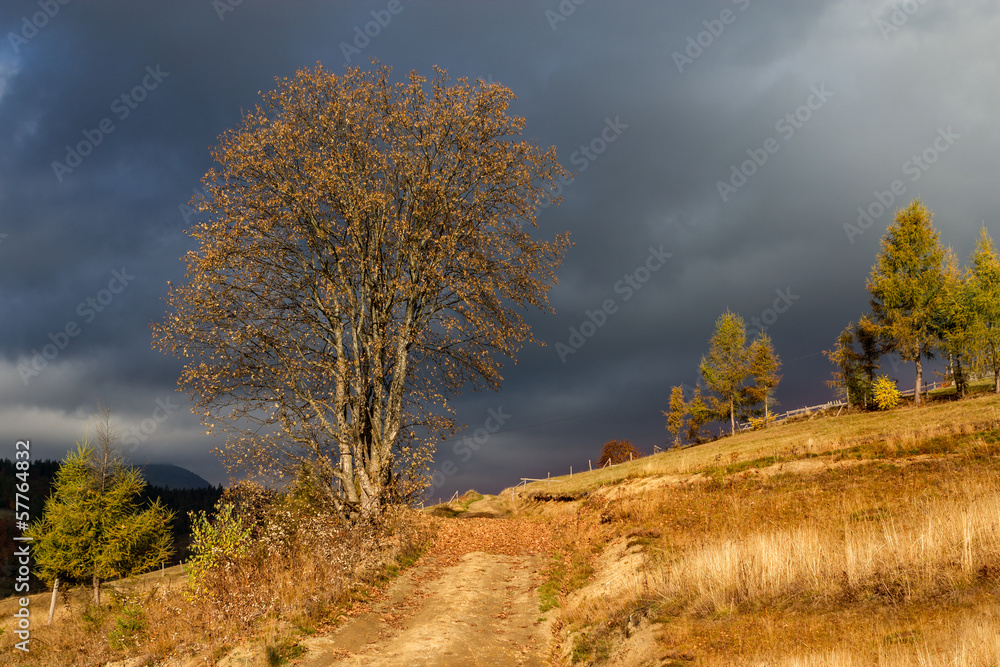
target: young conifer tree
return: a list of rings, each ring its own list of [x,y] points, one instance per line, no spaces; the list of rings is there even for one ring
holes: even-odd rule
[[[968,280],[972,303],[975,313],[974,336],[985,360],[985,364],[994,375],[994,391],[1000,394],[1000,258],[984,225],[979,240],[971,258],[970,272]]]
[[[746,388],[746,396],[747,402],[752,404],[763,403],[765,424],[770,420],[770,405],[773,400],[772,395],[782,376],[778,374],[781,367],[780,359],[774,350],[771,338],[764,332],[750,344],[747,354],[749,375],[753,378],[754,382]]]
[[[917,199],[906,208],[899,210],[881,242],[881,248],[867,284],[870,295],[873,315],[883,334],[903,360],[914,362],[916,371],[914,404],[919,405],[923,377],[921,358],[931,358],[936,338],[934,315],[944,291],[944,251],[939,242],[939,234],[933,226],[931,212]]]
[[[45,504],[42,516],[30,526],[27,534],[32,537],[35,574],[44,581],[53,585],[53,597],[60,583],[92,583],[95,604],[100,604],[100,581],[135,575],[151,569],[166,560],[172,553],[171,521],[174,515],[158,500],[144,508],[140,506],[139,498],[146,485],[138,470],[126,465],[115,447],[116,439],[106,412],[101,412],[105,420],[98,427],[98,447],[93,446],[86,438],[67,456],[56,475],[52,492]]]
[[[711,398],[711,405],[718,419],[730,421],[731,433],[735,434],[735,421],[743,390],[743,384],[750,372],[746,344],[746,336],[745,323],[742,317],[727,310],[717,320],[708,355],[701,360],[700,369],[702,377],[709,388],[719,396]]]
[[[667,418],[667,423],[666,427],[674,436],[674,444],[680,446],[684,424],[687,419],[689,412],[689,408],[684,398],[683,390],[683,386],[674,386],[671,391],[671,395],[669,407],[669,411],[661,411]]]
[[[945,255],[944,282],[942,298],[938,300],[936,315],[940,349],[949,358],[952,376],[958,396],[965,397],[968,381],[966,370],[971,355],[977,316],[973,301],[973,292],[968,278],[960,271],[957,258],[952,250],[948,249]]]

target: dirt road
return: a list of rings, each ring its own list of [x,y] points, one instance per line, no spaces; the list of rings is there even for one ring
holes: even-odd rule
[[[536,589],[553,542],[545,526],[524,519],[488,518],[493,512],[472,506],[465,516],[479,517],[445,519],[435,542],[418,563],[396,579],[364,613],[347,620],[329,633],[306,640],[307,653],[296,663],[305,667],[358,666],[427,666],[548,665],[551,620],[542,621]]]

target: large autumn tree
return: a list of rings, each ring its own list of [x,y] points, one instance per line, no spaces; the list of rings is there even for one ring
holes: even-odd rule
[[[931,212],[918,200],[914,200],[907,208],[899,210],[881,242],[881,248],[867,284],[870,295],[873,316],[885,339],[891,342],[892,348],[905,361],[912,361],[915,365],[915,404],[919,404],[922,385],[922,369],[921,358],[931,358],[936,339],[935,315],[945,290],[944,251],[940,245],[938,231],[933,227]]]
[[[450,78],[439,68],[430,82],[415,73],[394,84],[387,66],[366,70],[349,68],[340,76],[317,66],[282,81],[236,130],[223,135],[213,153],[218,165],[203,178],[205,195],[192,204],[205,218],[190,231],[199,247],[186,256],[188,284],[170,289],[166,321],[154,326],[154,346],[187,358],[180,383],[194,398],[210,431],[223,427],[229,435],[226,464],[279,477],[293,475],[309,483],[345,516],[372,516],[405,493],[404,482],[426,467],[419,454],[431,439],[452,428],[446,399],[464,386],[497,388],[503,357],[511,357],[532,334],[521,316],[526,307],[548,308],[547,295],[569,241],[565,234],[547,242],[531,236],[539,203],[564,173],[552,147],[544,151],[522,137],[524,119],[507,114],[513,93],[501,84]]]

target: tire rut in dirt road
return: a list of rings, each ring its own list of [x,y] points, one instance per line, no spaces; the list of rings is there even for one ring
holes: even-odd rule
[[[537,589],[540,571],[553,547],[547,526],[521,519],[473,519],[444,520],[434,543],[418,563],[395,580],[369,610],[343,624],[329,634],[304,640],[308,653],[297,663],[305,667],[325,667],[355,665],[447,665],[462,666],[495,665],[545,665],[550,651],[550,622],[540,622]]]

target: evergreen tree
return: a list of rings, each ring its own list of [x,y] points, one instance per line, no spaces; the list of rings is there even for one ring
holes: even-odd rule
[[[935,340],[934,317],[944,286],[944,253],[940,245],[938,235],[932,224],[932,215],[918,199],[913,201],[906,209],[900,209],[881,242],[881,248],[867,284],[871,299],[873,315],[884,337],[892,343],[892,348],[905,361],[912,361],[915,365],[915,404],[919,405],[922,376],[921,358],[931,358]]]
[[[823,353],[836,368],[832,373],[832,379],[827,381],[827,385],[839,391],[845,398],[849,405],[862,405],[862,388],[860,368],[860,356],[855,349],[856,336],[853,321],[839,335],[832,350],[824,350]]]
[[[166,560],[172,552],[170,523],[174,515],[157,500],[144,509],[137,501],[146,485],[137,469],[126,466],[114,448],[113,434],[107,421],[100,431],[99,447],[95,448],[85,439],[65,460],[57,473],[52,493],[46,502],[42,516],[29,527],[28,534],[34,538],[34,557],[37,577],[53,584],[53,595],[59,582],[92,583],[95,603],[100,604],[100,581],[139,574]]]
[[[836,366],[832,379],[827,381],[827,385],[840,391],[849,404],[869,408],[872,404],[873,388],[881,357],[885,352],[887,347],[881,336],[879,327],[865,314],[857,323],[851,322],[839,335],[833,349],[824,351],[824,355]]]
[[[986,366],[994,375],[995,393],[1000,393],[1000,258],[984,225],[981,230],[980,238],[970,260],[970,274],[968,278],[970,298],[975,314],[975,322],[973,328],[973,337],[982,353]]]
[[[674,445],[680,445],[685,438],[688,442],[699,444],[705,441],[706,437],[702,430],[705,425],[717,419],[717,414],[705,401],[700,387],[696,387],[690,400],[686,401],[684,397],[684,392],[681,386],[672,387],[669,411],[662,412],[667,418],[666,428],[675,436]]]
[[[964,368],[964,362],[972,340],[977,318],[973,303],[973,295],[969,281],[961,274],[955,253],[948,249],[945,255],[944,282],[941,299],[937,301],[936,320],[937,334],[940,340],[940,349],[947,355],[957,395],[964,398],[967,390],[967,378]]]
[[[705,435],[702,431],[703,426],[712,422],[716,418],[716,414],[704,399],[702,394],[701,387],[696,387],[692,399],[687,404],[690,415],[687,421],[686,436],[689,441],[699,444],[703,442],[707,439]]]
[[[858,347],[858,370],[861,375],[862,402],[866,407],[870,405],[873,394],[873,387],[876,380],[876,373],[879,369],[881,357],[891,348],[891,344],[884,339],[880,327],[867,315],[863,315],[854,327],[854,337]]]
[[[755,406],[759,403],[763,403],[765,425],[770,419],[770,405],[772,401],[771,394],[780,381],[782,376],[778,374],[781,366],[780,359],[773,349],[772,341],[767,334],[763,333],[751,343],[747,355],[749,376],[753,378],[753,384],[747,386],[744,391],[744,399],[747,405]]]
[[[717,319],[715,331],[710,341],[710,348],[707,357],[703,357],[700,364],[700,372],[708,387],[719,396],[710,398],[712,408],[720,420],[729,419],[731,426],[731,433],[735,434],[735,423],[737,410],[740,406],[743,393],[743,384],[750,372],[746,344],[745,322],[741,317],[728,310]]]
[[[689,412],[687,404],[684,398],[683,390],[683,386],[674,386],[671,391],[669,412],[665,411],[663,413],[667,418],[667,424],[666,428],[674,435],[674,444],[678,446],[681,442],[681,434]]]

